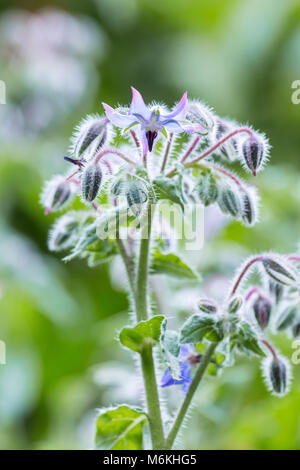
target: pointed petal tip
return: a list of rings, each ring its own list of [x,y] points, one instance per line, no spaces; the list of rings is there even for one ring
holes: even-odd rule
[[[114,109],[113,108],[107,104],[103,102],[102,101],[102,105],[105,111],[110,112]]]

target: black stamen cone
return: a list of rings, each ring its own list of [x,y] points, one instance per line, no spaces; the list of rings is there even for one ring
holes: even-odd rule
[[[156,131],[147,131],[146,134],[146,136],[148,144],[149,151],[151,152],[153,147],[154,141],[158,135]]]

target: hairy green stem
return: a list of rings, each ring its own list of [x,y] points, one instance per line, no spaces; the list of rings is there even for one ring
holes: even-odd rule
[[[153,450],[164,449],[164,434],[160,406],[160,402],[158,392],[153,355],[151,347],[146,347],[141,354],[141,361],[143,376],[147,406],[148,417]]]
[[[151,235],[152,217],[153,217],[151,204],[149,204],[147,208],[146,214],[144,216],[145,226],[141,229],[143,230],[140,246],[139,260],[138,265],[137,282],[135,296],[136,300],[137,320],[138,322],[147,319],[148,315],[147,302],[148,304],[148,285],[149,251],[150,247]]]
[[[148,283],[149,255],[151,236],[151,229],[153,213],[150,203],[147,208],[144,230],[140,244],[140,251],[138,265],[138,269],[136,281],[135,280],[131,266],[131,260],[128,256],[121,240],[118,241],[119,249],[125,265],[135,303],[137,322],[147,320],[148,316]],[[152,347],[148,344],[141,353],[141,364],[143,376],[149,423],[152,445],[153,449],[164,449],[164,435],[157,384],[156,379],[155,369],[152,351]]]
[[[119,237],[119,234],[117,234],[116,241],[117,244],[119,249],[119,252],[121,256],[126,269],[126,271],[130,286],[132,293],[134,292],[135,285],[135,281],[134,264],[132,259],[127,252],[123,242]]]
[[[166,449],[171,449],[185,417],[192,400],[195,392],[202,378],[214,352],[217,345],[217,343],[211,343],[208,348],[204,356],[199,365],[195,375],[182,404],[175,419],[171,429],[166,439]]]

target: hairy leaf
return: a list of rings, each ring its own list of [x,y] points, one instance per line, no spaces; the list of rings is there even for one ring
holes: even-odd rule
[[[163,315],[158,315],[153,317],[146,321],[142,321],[133,327],[126,327],[121,330],[120,335],[120,340],[123,345],[132,350],[136,352],[142,352],[144,346],[149,345],[153,346],[155,342],[159,341],[161,333],[161,325],[164,319]]]
[[[176,255],[172,253],[163,253],[157,248],[153,251],[150,269],[153,274],[167,274],[179,278],[196,279],[199,277],[196,272],[185,263]]]
[[[118,407],[101,411],[97,418],[96,424],[95,445],[97,450],[141,450],[143,442],[143,426],[147,423],[147,418],[144,412],[138,409],[132,408],[126,405],[122,405]]]

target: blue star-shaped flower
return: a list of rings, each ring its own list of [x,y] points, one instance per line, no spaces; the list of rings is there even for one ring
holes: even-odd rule
[[[191,370],[192,366],[199,362],[201,356],[196,354],[192,346],[192,345],[187,344],[185,345],[181,345],[180,348],[179,359],[182,361],[180,365],[180,379],[177,380],[172,377],[168,369],[166,369],[161,379],[160,386],[162,387],[166,387],[174,385],[182,385],[181,391],[186,394],[192,381]]]
[[[203,131],[204,127],[200,124],[196,124],[192,125],[184,121],[187,113],[187,92],[184,93],[180,101],[171,113],[165,114],[161,114],[159,109],[152,109],[145,105],[142,96],[135,88],[131,87],[132,91],[132,99],[128,114],[122,114],[116,111],[110,106],[104,103],[103,104],[107,117],[115,126],[125,129],[127,129],[135,125],[139,125],[139,135],[142,143],[143,151],[143,155],[146,155],[149,150],[151,152],[155,141],[158,136],[159,132],[165,129],[172,133],[177,133],[186,132],[190,133],[198,131]]]

